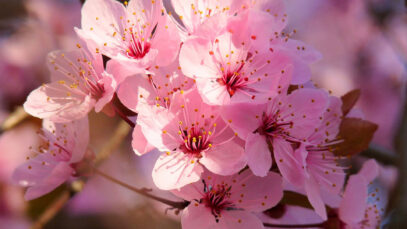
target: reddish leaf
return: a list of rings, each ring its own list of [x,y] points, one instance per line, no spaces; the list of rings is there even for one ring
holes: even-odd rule
[[[349,155],[351,156],[361,152],[367,149],[371,140],[372,140],[374,134],[378,127],[379,126],[375,124],[366,120],[363,120],[359,118],[344,118],[341,123],[340,127],[340,131],[338,137],[342,141],[334,145],[333,146],[333,152],[338,155]]]
[[[346,116],[354,106],[359,98],[360,96],[360,91],[358,88],[347,93],[341,97],[342,103],[342,108],[343,116]]]

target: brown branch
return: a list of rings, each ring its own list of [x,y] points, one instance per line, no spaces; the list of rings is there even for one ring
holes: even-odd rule
[[[22,122],[27,118],[30,117],[24,110],[24,108],[20,106],[21,107],[16,108],[16,110],[7,117],[3,123],[1,123],[0,128],[0,134],[5,131],[9,130],[16,126]]]
[[[97,154],[96,158],[94,161],[95,165],[98,165],[103,161],[110,156],[112,152],[120,146],[130,132],[131,128],[126,122],[122,121],[121,121],[116,128],[113,134],[113,135],[107,143],[103,146],[101,151]]]
[[[371,158],[376,160],[382,164],[385,165],[391,165],[396,166],[399,160],[399,159],[398,155],[381,147],[371,144],[368,149],[360,153],[359,155],[367,158]]]
[[[312,228],[316,227],[318,228],[322,228],[324,227],[324,223],[306,224],[276,224],[264,223],[262,224],[266,227],[284,228]]]
[[[389,228],[403,228],[407,223],[407,180],[406,182],[407,174],[407,112],[407,89],[406,94],[404,98],[404,104],[402,117],[397,134],[395,140],[395,147],[400,158],[397,164],[399,169],[398,180],[397,184],[394,191],[390,205],[394,207],[389,225]]]
[[[70,198],[70,194],[68,190],[66,190],[49,206],[33,224],[31,228],[32,229],[41,229],[46,224],[63,208],[65,204]]]
[[[150,190],[144,188],[140,189],[130,185],[108,175],[101,171],[96,168],[94,168],[94,172],[102,177],[128,189],[148,198],[158,201],[167,205],[175,209],[179,209],[181,210],[188,206],[189,202],[186,201],[180,202],[173,201],[159,197],[149,193]]]

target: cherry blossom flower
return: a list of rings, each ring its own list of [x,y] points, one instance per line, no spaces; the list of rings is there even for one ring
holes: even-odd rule
[[[156,185],[161,189],[167,190],[179,188],[193,182],[199,180],[201,174],[204,166],[212,172],[222,175],[230,175],[237,172],[245,166],[245,161],[243,155],[243,148],[237,134],[231,130],[228,123],[224,122],[220,115],[220,108],[208,105],[203,103],[195,87],[188,92],[180,91],[175,93],[168,109],[157,109],[156,106],[146,106],[143,111],[141,116],[139,116],[137,122],[141,127],[142,132],[149,143],[165,153],[158,159],[153,170],[153,179]]]
[[[282,180],[280,176],[274,172],[270,172],[264,177],[256,177],[247,170],[239,174],[225,177],[206,172],[202,176],[202,180],[188,185],[178,191],[173,191],[174,194],[186,200],[191,202],[187,208],[183,210],[181,218],[182,229],[198,228],[196,229],[219,228],[248,228],[259,229],[264,228],[262,222],[251,212],[261,212],[274,206],[280,201],[283,195],[282,184]]]
[[[87,117],[82,119],[77,120],[70,123],[62,124],[55,123],[44,119],[42,131],[38,134],[44,139],[44,144],[35,149],[33,148],[30,149],[32,155],[27,157],[28,161],[18,167],[13,174],[13,180],[19,184],[28,187],[25,197],[26,200],[34,199],[50,192],[63,183],[75,175],[75,164],[81,161],[87,150],[89,139],[89,131],[88,120]]]
[[[294,174],[300,171],[292,171],[297,168],[294,156],[294,149],[292,145],[297,146],[303,143],[307,142],[307,138],[311,135],[315,128],[319,126],[320,122],[319,118],[327,108],[328,98],[327,93],[321,90],[308,88],[295,90],[290,95],[282,94],[266,103],[258,105],[248,104],[239,104],[228,106],[223,109],[223,117],[230,122],[232,127],[246,143],[245,146],[245,151],[248,161],[248,165],[255,175],[261,176],[265,176],[271,167],[273,158],[283,176],[289,179]],[[273,157],[270,151],[272,147]]]
[[[267,98],[276,96],[278,92],[289,85],[291,80],[291,63],[289,58],[281,53],[268,50],[267,45],[265,47],[268,51],[260,51],[252,49],[251,43],[247,43],[237,46],[233,42],[231,33],[226,32],[212,40],[201,37],[193,38],[186,41],[181,49],[179,58],[183,73],[187,76],[195,79],[200,93],[203,98],[204,102],[215,105],[221,105],[233,103],[249,102],[262,103],[267,101]]]
[[[126,4],[126,7],[117,1],[113,0],[90,0],[85,2],[82,9],[82,28],[79,32],[81,36],[89,38],[97,43],[101,53],[111,58],[120,63],[125,67],[129,67],[136,71],[142,72],[146,69],[156,66],[164,66],[170,64],[177,56],[180,45],[180,39],[176,27],[168,17],[163,7],[161,0],[145,0],[141,1],[133,0]]]
[[[343,194],[343,198],[340,204],[338,211],[339,219],[345,224],[345,228],[350,228],[354,229],[363,228],[377,228],[380,224],[381,217],[380,214],[381,211],[375,203],[378,190],[377,189],[370,193],[368,187],[369,185],[378,175],[379,168],[375,160],[371,159],[366,161],[358,174],[350,176],[347,185]],[[373,200],[369,201],[369,196],[371,196]]]
[[[161,107],[163,109],[168,109],[170,104],[170,99],[175,92],[181,90],[188,90],[193,84],[193,80],[184,76],[181,71],[177,61],[175,61],[171,64],[164,67],[159,67],[152,69],[150,74],[146,77],[140,74],[129,77],[123,81],[117,93],[119,98],[124,105],[131,110],[137,113],[141,116],[143,112],[142,108],[146,105]],[[152,145],[148,143],[143,134],[139,125],[137,125],[133,131],[133,136],[132,145],[136,154],[141,155],[148,152],[154,148]]]
[[[181,21],[173,20],[177,23],[184,41],[190,36],[210,36],[215,33],[220,33],[225,30],[228,19],[239,13],[246,5],[245,4],[246,0],[225,0],[221,1],[215,0],[172,0],[171,2],[176,13],[175,19],[179,19]]]
[[[307,142],[301,144],[301,146],[294,151],[292,164],[288,165],[294,167],[283,169],[286,173],[285,177],[290,183],[299,188],[304,189],[312,206],[313,206],[316,212],[323,220],[327,220],[327,214],[324,201],[323,202],[322,193],[329,193],[336,196],[342,189],[344,183],[345,175],[343,167],[339,164],[340,158],[333,154],[331,144],[337,142],[336,138],[339,131],[339,126],[341,122],[342,112],[341,108],[342,104],[340,99],[331,95],[329,98],[329,106],[320,118],[322,120],[320,124],[314,128],[316,130],[307,138]]]
[[[67,122],[82,118],[87,115],[90,110],[94,107],[96,112],[99,112],[109,103],[113,96],[116,88],[116,82],[109,70],[114,67],[110,64],[107,65],[107,71],[104,70],[102,57],[97,48],[93,49],[89,43],[86,47],[82,42],[77,44],[78,50],[68,52],[60,51],[51,52],[48,56],[49,68],[51,72],[51,83],[44,84],[35,90],[31,92],[24,104],[25,111],[36,117],[49,120],[55,122]]]

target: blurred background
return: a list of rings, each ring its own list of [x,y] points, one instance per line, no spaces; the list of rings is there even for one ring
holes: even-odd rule
[[[407,57],[407,24],[406,3],[401,0],[309,0],[305,1],[285,0],[289,22],[288,30],[296,29],[295,39],[300,39],[313,46],[322,53],[324,58],[319,62],[312,65],[313,80],[318,86],[329,90],[335,95],[340,96],[353,89],[361,88],[361,98],[357,106],[364,114],[366,119],[379,124],[379,128],[374,137],[373,145],[390,153],[396,151],[394,141],[401,119],[405,94]],[[0,0],[0,123],[3,123],[11,113],[24,115],[19,109],[30,91],[50,79],[44,60],[48,52],[57,49],[72,49],[76,43],[73,28],[80,27],[81,0]],[[132,192],[95,175],[86,180],[81,180],[70,185],[70,199],[58,214],[46,224],[44,228],[92,228],[97,229],[124,228],[180,228],[179,218],[172,209],[165,214],[166,206],[147,200]],[[67,187],[62,187],[45,197],[29,202],[23,200],[23,189],[12,183],[10,177],[15,167],[24,161],[30,147],[40,143],[36,133],[41,124],[40,119],[26,118],[21,123],[11,129],[0,132],[0,229],[29,228],[43,217],[45,209],[49,209]],[[158,153],[152,153],[137,158],[132,151],[130,129],[121,123],[118,118],[110,118],[105,115],[90,113],[91,135],[91,148],[96,152],[105,151],[112,155],[101,163],[101,170],[132,185],[156,189],[151,180],[151,171]],[[381,192],[385,201],[397,182],[397,170],[395,166],[382,166],[378,184],[387,192]],[[160,195],[175,198],[168,194],[154,191]]]

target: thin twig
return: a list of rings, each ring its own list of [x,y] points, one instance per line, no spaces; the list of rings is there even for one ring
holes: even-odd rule
[[[11,129],[19,124],[27,118],[30,117],[24,110],[24,108],[20,106],[21,107],[16,108],[16,110],[9,115],[3,123],[1,123],[0,128],[0,133],[1,133],[10,129]]]
[[[318,228],[322,228],[324,227],[324,223],[308,224],[296,224],[298,225],[292,224],[276,224],[264,223],[262,224],[266,227],[284,228],[312,228],[316,227]]]
[[[398,163],[399,159],[398,155],[394,155],[396,154],[392,152],[376,145],[371,144],[368,149],[360,153],[359,155],[364,157],[371,158],[372,158],[384,165],[391,165],[396,166]]]
[[[63,207],[70,197],[70,193],[66,190],[49,206],[33,224],[31,228],[32,229],[40,229],[52,219]]]
[[[179,209],[181,210],[188,206],[189,202],[186,201],[180,202],[173,201],[159,197],[149,193],[149,189],[142,188],[140,189],[132,186],[108,175],[101,171],[96,168],[94,168],[94,172],[108,180],[109,180],[126,188],[135,192],[143,196],[147,197],[165,204],[175,209]]]
[[[95,165],[99,165],[102,161],[109,157],[112,152],[119,147],[124,140],[127,136],[131,129],[127,123],[123,121],[121,121],[116,128],[112,136],[108,142],[103,146],[101,151],[97,154],[96,158],[94,161]]]
[[[128,125],[133,128],[135,127],[135,123],[130,120],[117,106],[116,108],[116,105],[112,103],[112,106],[114,110],[120,117],[121,118],[126,122],[127,122]]]

